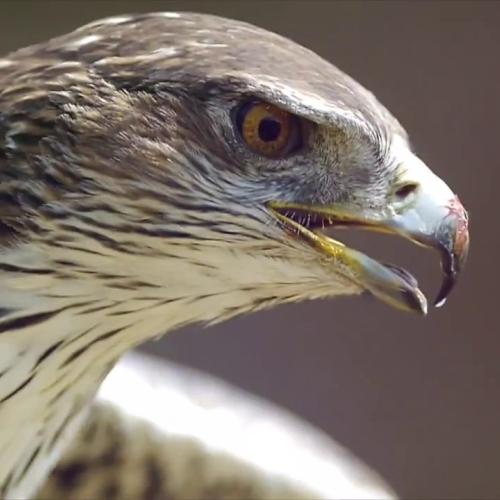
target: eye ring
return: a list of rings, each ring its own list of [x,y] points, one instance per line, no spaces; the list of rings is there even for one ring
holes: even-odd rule
[[[281,158],[287,156],[301,147],[302,143],[302,130],[300,118],[272,104],[260,101],[251,101],[245,103],[237,109],[235,119],[239,135],[250,149],[257,154],[270,158]]]

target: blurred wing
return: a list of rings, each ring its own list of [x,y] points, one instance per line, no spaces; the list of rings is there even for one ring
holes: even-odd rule
[[[125,498],[256,499],[284,498],[291,499],[371,499],[394,498],[393,494],[377,476],[324,434],[273,405],[206,375],[178,366],[136,354],[127,357],[117,365],[105,381],[84,426],[40,492],[38,497],[56,499]]]

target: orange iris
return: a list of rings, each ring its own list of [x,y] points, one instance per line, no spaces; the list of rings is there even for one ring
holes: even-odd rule
[[[261,102],[257,102],[249,105],[244,111],[244,115],[241,122],[241,135],[249,147],[257,153],[268,157],[275,158],[282,156],[290,151],[292,142],[296,140],[299,129],[299,123],[296,116],[272,104]]]

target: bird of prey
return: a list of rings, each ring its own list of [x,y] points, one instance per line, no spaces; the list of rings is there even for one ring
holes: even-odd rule
[[[103,19],[47,42],[21,49],[0,60],[0,498],[19,498],[34,495],[81,424],[85,412],[105,377],[123,354],[143,342],[192,322],[211,323],[281,303],[324,297],[368,293],[399,309],[426,313],[427,303],[414,278],[402,268],[382,263],[338,241],[336,229],[348,226],[396,234],[440,251],[444,278],[436,303],[443,304],[465,260],[468,246],[467,214],[454,192],[412,152],[405,130],[369,91],[319,56],[281,36],[244,23],[208,15],[185,13],[156,13]],[[124,485],[131,476],[121,475]]]

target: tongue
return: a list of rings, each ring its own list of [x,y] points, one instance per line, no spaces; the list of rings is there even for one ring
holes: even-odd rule
[[[405,281],[410,287],[414,288],[418,288],[418,282],[415,277],[406,270],[400,267],[393,264],[387,263],[383,263],[384,266],[396,274]]]

